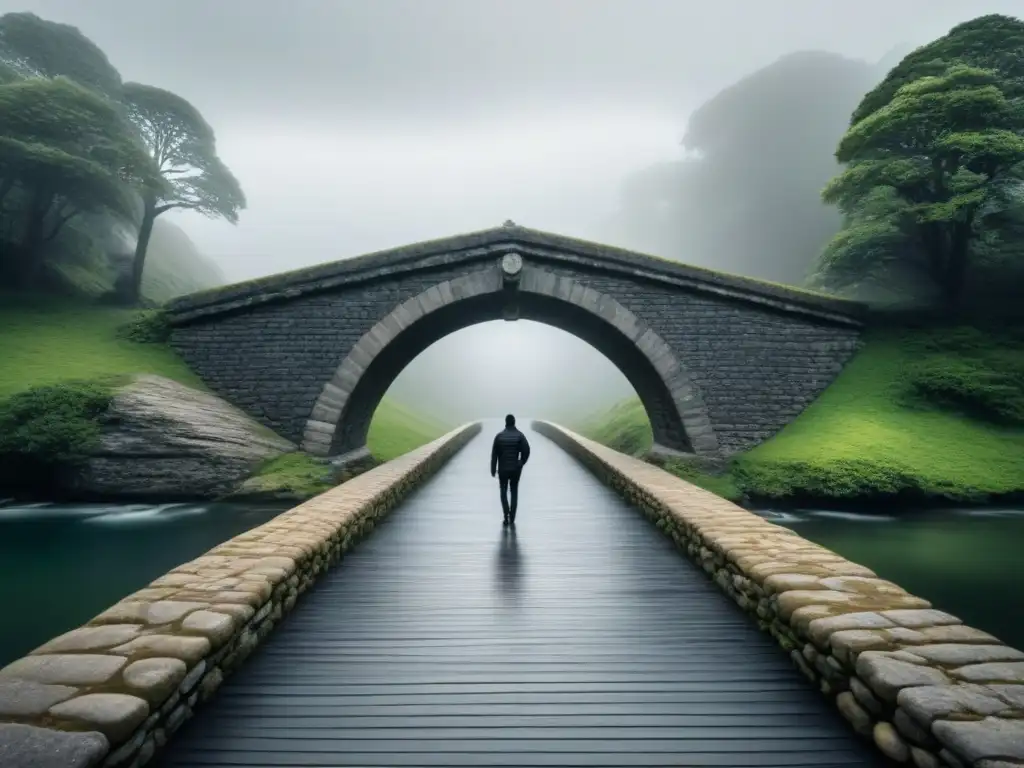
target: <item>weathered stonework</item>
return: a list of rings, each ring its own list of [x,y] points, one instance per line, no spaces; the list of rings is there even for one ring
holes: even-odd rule
[[[961,621],[831,551],[651,465],[612,450],[550,423],[534,422],[534,428],[563,447],[636,506],[789,653],[795,665],[836,707],[853,728],[893,761],[922,768],[1005,768],[1024,765],[1024,654],[982,631],[963,625]]]
[[[707,457],[733,453],[765,440],[795,417],[830,383],[857,348],[863,307],[848,302],[516,227],[503,228],[370,255],[178,299],[169,306],[175,348],[215,391],[288,439],[314,454],[335,456],[362,449],[375,406],[398,373],[427,346],[462,327],[504,317],[523,317],[559,327],[594,345],[625,373],[645,405],[659,446]],[[525,264],[513,282],[503,278],[499,259],[511,251],[520,254]]]
[[[139,768],[147,763],[203,702],[213,695],[227,675],[235,671],[295,605],[300,596],[420,483],[435,472],[481,429],[478,423],[454,431],[425,446],[367,472],[216,547],[204,555],[178,567],[93,618],[86,625],[54,639],[0,670],[0,764],[5,768],[73,767]]]

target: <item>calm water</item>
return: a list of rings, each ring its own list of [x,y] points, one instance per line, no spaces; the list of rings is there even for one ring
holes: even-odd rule
[[[994,634],[1008,644],[1024,649],[1024,509],[990,509],[981,511],[939,511],[889,516],[861,515],[828,511],[760,512],[774,522],[783,525],[853,561],[866,566],[910,592],[931,601],[934,606],[960,617],[965,623]]]
[[[201,504],[175,504],[158,506],[96,505],[37,505],[0,507],[0,662],[1,666],[17,658],[54,636],[82,624],[124,596],[144,586],[177,565],[197,557],[223,541],[273,518],[283,507]]]
[[[0,653],[0,667],[60,633],[80,625],[127,594],[142,587],[175,566],[200,555],[222,541],[269,520],[283,509],[279,506],[173,504],[158,506],[66,505],[36,505],[0,508]],[[990,510],[983,512],[939,512],[897,517],[871,516],[815,511],[783,512],[761,511],[765,516],[869,568],[948,611],[1018,647],[1024,646],[1024,510]]]

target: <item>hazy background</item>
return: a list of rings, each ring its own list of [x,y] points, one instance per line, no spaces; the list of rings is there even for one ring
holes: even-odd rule
[[[77,26],[104,49],[125,78],[159,85],[191,99],[218,131],[220,153],[245,188],[250,203],[237,228],[186,213],[174,219],[233,281],[427,239],[495,226],[510,218],[526,226],[647,250],[694,263],[796,282],[831,223],[812,198],[851,108],[901,55],[964,20],[986,13],[1021,14],[1022,0],[706,0],[175,0],[25,0],[9,7]],[[396,382],[393,394],[410,404],[455,420],[515,411],[564,418],[608,404],[631,391],[624,378],[590,347],[560,331],[522,322],[485,324],[454,334],[421,355]],[[770,79],[808,79],[754,114],[758,97],[774,93]],[[761,243],[795,232],[807,235],[767,255]],[[767,67],[753,79],[754,98],[730,86]],[[761,146],[766,116],[779,118],[778,131]],[[807,224],[790,219],[793,208],[814,208]],[[818,153],[816,168],[800,164],[809,147]],[[803,93],[796,119],[785,99]],[[703,166],[684,162],[685,151],[707,158]],[[778,59],[797,52],[820,52],[805,58]],[[736,203],[738,187],[750,198]]]

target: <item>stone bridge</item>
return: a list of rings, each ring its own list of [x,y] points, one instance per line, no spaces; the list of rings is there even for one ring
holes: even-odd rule
[[[363,452],[370,420],[380,400],[401,370],[432,343],[461,328],[489,320],[526,318],[558,327],[593,345],[624,373],[643,402],[652,424],[656,448],[714,459],[757,445],[794,419],[834,378],[857,348],[864,308],[859,304],[508,224],[499,228],[407,246],[229,286],[177,299],[169,305],[173,346],[214,391],[314,455],[335,457]]]

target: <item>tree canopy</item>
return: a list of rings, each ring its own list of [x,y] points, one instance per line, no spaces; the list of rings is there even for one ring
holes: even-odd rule
[[[84,86],[114,98],[118,98],[121,85],[121,76],[102,50],[76,27],[43,19],[33,13],[22,12],[0,15],[0,59],[9,67],[22,73],[50,78],[61,76],[67,77]]]
[[[1024,58],[1019,54],[1024,48],[1024,24],[1021,19],[995,14],[980,17],[956,26],[942,37],[909,53],[863,99],[852,115],[850,124],[855,124],[890,102],[900,88],[923,77],[941,75],[952,63],[959,62],[980,68],[994,70],[1011,97],[1024,94]]]
[[[1024,42],[1024,22],[998,16],[987,16],[958,26],[945,37],[908,55],[863,99],[836,151],[836,158],[846,166],[825,188],[821,196],[843,214],[847,225],[823,251],[817,277],[823,284],[841,287],[887,278],[895,273],[917,275],[933,288],[947,308],[957,308],[971,280],[971,266],[988,257],[988,267],[997,266],[999,250],[991,247],[1004,234],[1019,230],[1024,204],[1024,64],[1019,53]]]
[[[158,213],[174,208],[184,208],[211,216],[221,217],[233,223],[237,222],[239,211],[245,207],[245,197],[238,182],[217,155],[214,132],[198,110],[185,99],[173,93],[156,87],[130,82],[123,87],[130,118],[139,131],[166,184],[158,204]]]

